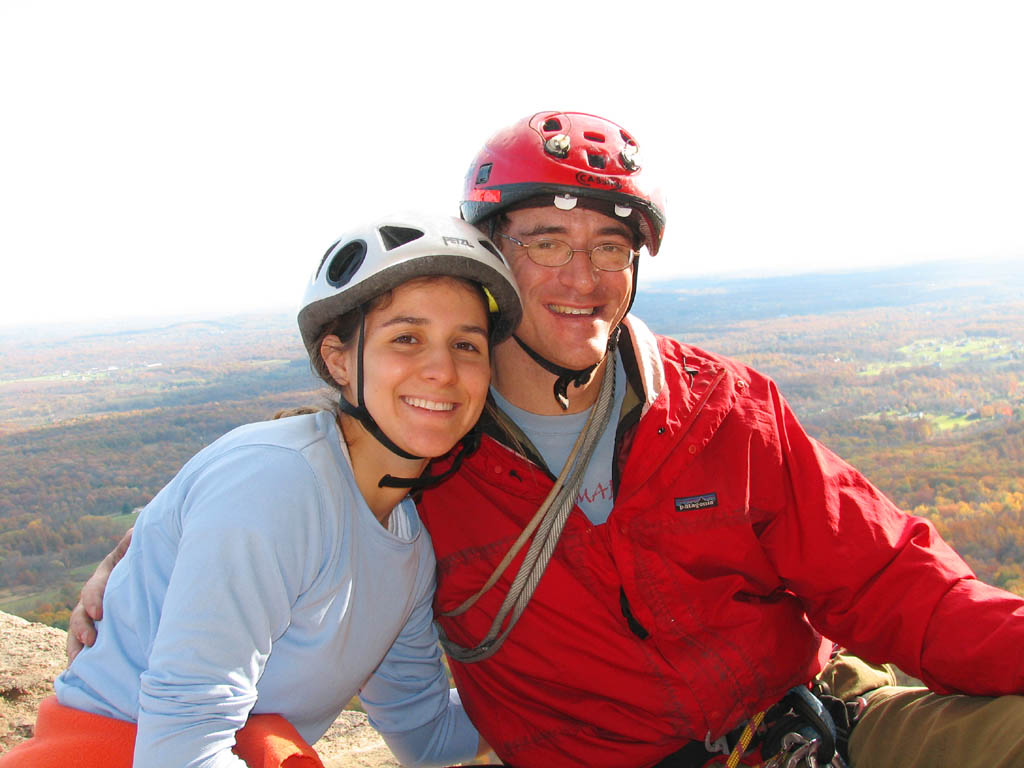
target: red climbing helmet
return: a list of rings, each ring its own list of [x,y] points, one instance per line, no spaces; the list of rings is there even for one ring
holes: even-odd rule
[[[589,207],[596,207],[610,216],[629,220],[651,255],[656,255],[661,243],[665,224],[664,206],[661,196],[644,175],[637,143],[629,133],[611,121],[586,113],[546,111],[534,115],[500,131],[487,141],[474,160],[467,174],[461,211],[464,220],[476,224],[538,196],[551,195],[553,205],[570,210],[582,198]]]

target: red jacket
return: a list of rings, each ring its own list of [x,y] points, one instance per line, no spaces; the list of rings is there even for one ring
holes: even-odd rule
[[[569,755],[588,767],[650,766],[691,739],[716,738],[819,672],[831,646],[822,634],[873,661],[891,661],[939,691],[997,694],[1024,691],[1024,599],[979,582],[928,521],[903,513],[848,465],[806,434],[771,380],[744,366],[653,334],[632,318],[620,345],[631,386],[618,424],[615,507],[607,523],[595,527],[578,508],[572,512],[552,560],[522,618],[498,653],[481,663],[451,665],[463,702],[477,727],[503,760],[520,767],[557,765]],[[433,539],[438,565],[437,612],[450,611],[481,587],[548,492],[554,480],[546,469],[489,436],[455,476],[423,496],[419,509]],[[474,646],[486,633],[522,558],[521,554],[494,588],[464,615],[439,619],[451,640]]]

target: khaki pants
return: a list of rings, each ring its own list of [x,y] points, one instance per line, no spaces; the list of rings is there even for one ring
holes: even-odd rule
[[[849,750],[853,768],[1011,768],[1024,766],[1024,696],[980,697],[960,695],[937,695],[924,688],[898,686],[890,668],[871,665],[855,657],[840,653],[820,675],[836,696],[845,700],[864,695],[868,705],[851,736]]]

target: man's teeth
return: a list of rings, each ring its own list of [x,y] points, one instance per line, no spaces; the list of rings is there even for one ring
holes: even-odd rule
[[[404,397],[403,399],[407,404],[424,409],[435,411],[450,411],[454,409],[455,404],[451,402],[441,402],[423,399],[422,398]]]
[[[549,304],[548,307],[551,311],[561,314],[582,315],[592,315],[596,311],[594,307],[583,308]]]

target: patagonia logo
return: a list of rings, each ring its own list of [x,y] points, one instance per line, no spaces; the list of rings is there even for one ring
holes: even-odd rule
[[[716,493],[708,493],[699,495],[681,498],[676,498],[674,501],[676,511],[687,511],[703,509],[717,506],[718,502]]]

